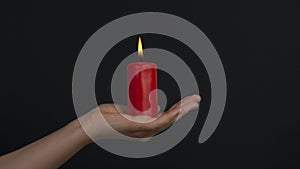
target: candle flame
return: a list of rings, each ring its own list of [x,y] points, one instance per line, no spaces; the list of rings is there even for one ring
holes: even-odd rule
[[[143,53],[142,42],[141,37],[139,37],[138,42],[138,55],[141,57],[143,57]]]

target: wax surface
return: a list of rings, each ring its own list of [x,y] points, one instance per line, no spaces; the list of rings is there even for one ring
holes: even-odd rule
[[[128,86],[128,110],[129,114],[134,115],[147,115],[153,117],[157,117],[158,110],[157,101],[157,91],[154,89],[157,89],[157,68],[156,64],[147,62],[138,62],[134,63],[128,64],[127,68],[127,72],[128,78],[127,76]]]

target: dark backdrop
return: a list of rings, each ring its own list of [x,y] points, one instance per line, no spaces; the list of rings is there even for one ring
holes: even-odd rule
[[[220,56],[226,73],[228,89],[228,94],[225,112],[217,130],[209,140],[203,144],[198,144],[197,139],[209,108],[210,100],[210,86],[207,75],[201,61],[185,59],[193,68],[193,72],[203,78],[197,79],[203,99],[196,124],[186,138],[172,150],[157,156],[144,159],[131,159],[117,156],[109,153],[94,144],[88,146],[63,165],[62,168],[107,168],[114,168],[127,166],[131,168],[221,168],[299,168],[300,139],[299,108],[300,82],[299,78],[300,68],[299,58],[300,26],[299,22],[300,8],[298,1],[196,1],[192,2],[186,1],[177,2],[173,1],[130,1],[82,2],[73,0],[61,2],[34,2],[24,1],[1,4],[1,59],[0,63],[1,73],[1,91],[0,154],[8,153],[50,133],[76,118],[72,101],[72,73],[76,59],[83,45],[91,35],[101,27],[110,21],[125,15],[138,12],[153,11],[165,12],[179,16],[197,25],[208,37],[212,41]],[[154,35],[144,35],[145,47],[159,47],[179,53],[183,59],[194,54],[182,44],[170,38]],[[119,44],[109,53],[120,57],[136,50],[136,37],[131,37]],[[97,87],[96,91],[98,102],[109,102],[111,97],[108,91],[109,73],[105,75],[97,74],[107,78],[107,82],[103,84],[96,82]],[[169,89],[168,106],[181,97]],[[113,71],[114,64],[110,67],[102,64],[107,71]],[[166,82],[160,80],[160,87],[167,89]],[[160,77],[168,77],[164,74],[160,73]],[[175,90],[177,85],[169,85]],[[113,63],[111,59],[107,63]]]

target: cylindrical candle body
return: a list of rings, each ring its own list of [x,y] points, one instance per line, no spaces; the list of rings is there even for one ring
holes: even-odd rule
[[[147,62],[138,62],[134,63],[128,64],[127,69],[128,99],[128,113],[134,116],[137,115],[147,115],[153,117],[157,117],[158,110],[157,101],[157,68],[156,64]]]

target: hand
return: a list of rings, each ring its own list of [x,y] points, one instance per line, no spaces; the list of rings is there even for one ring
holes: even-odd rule
[[[53,168],[57,168],[82,148],[93,141],[96,141],[100,139],[124,139],[147,140],[156,134],[162,131],[171,125],[175,121],[179,119],[190,111],[197,108],[200,101],[200,96],[194,95],[185,98],[171,107],[168,111],[163,113],[158,118],[152,118],[144,115],[140,116],[132,116],[125,114],[128,109],[124,106],[109,104],[104,104],[99,106],[95,109],[77,119],[60,129],[47,136],[36,141],[20,149],[2,156],[0,156],[0,164],[1,168],[22,168],[26,169]]]
[[[132,116],[127,114],[127,107],[125,106],[113,104],[101,104],[98,108],[94,109],[85,115],[79,118],[79,120],[83,128],[86,133],[92,140],[107,139],[128,139],[124,135],[135,138],[139,140],[143,140],[147,139],[164,130],[170,126],[174,122],[179,119],[190,111],[196,109],[201,99],[199,95],[192,95],[194,96],[189,96],[183,99],[174,105],[167,111],[163,113],[157,118],[152,118],[148,116],[144,115]],[[98,113],[101,112],[102,116]],[[114,131],[117,130],[118,132]]]

